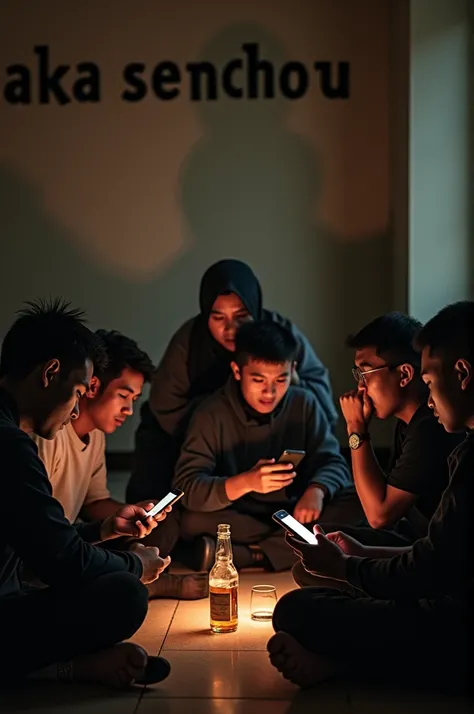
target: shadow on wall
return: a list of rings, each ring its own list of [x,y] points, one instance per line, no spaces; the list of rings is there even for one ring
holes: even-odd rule
[[[183,211],[195,239],[196,251],[206,252],[208,262],[231,252],[237,257],[249,260],[264,284],[265,306],[296,317],[296,321],[307,333],[320,355],[336,369],[349,360],[343,344],[345,336],[370,318],[384,306],[390,310],[392,294],[390,258],[391,246],[388,234],[373,236],[361,243],[346,243],[313,217],[321,195],[324,178],[318,157],[306,139],[287,128],[287,120],[292,102],[280,96],[277,87],[275,99],[237,100],[221,96],[218,101],[195,104],[204,134],[191,153],[182,171],[182,197]],[[276,69],[292,57],[286,57],[283,47],[261,27],[249,24],[229,27],[210,40],[201,53],[201,58],[223,68],[229,57],[241,57],[243,42],[258,42],[261,58],[269,59]],[[333,374],[335,389],[347,388],[347,376]],[[263,71],[258,90],[263,93]],[[319,91],[315,83],[310,91]]]
[[[317,156],[304,138],[290,131],[285,124],[290,102],[284,99],[250,101],[221,98],[216,102],[198,102],[193,105],[202,122],[203,136],[190,153],[182,169],[181,188],[182,209],[195,240],[187,242],[188,248],[174,263],[148,283],[133,283],[100,267],[74,247],[82,242],[72,239],[67,229],[46,212],[40,192],[10,165],[0,163],[0,217],[1,265],[0,339],[23,301],[50,294],[63,296],[87,311],[93,327],[116,328],[137,338],[156,360],[180,323],[196,311],[199,277],[210,263],[223,257],[237,257],[249,262],[262,280],[266,306],[295,319],[331,370],[336,395],[351,386],[350,365],[351,357],[344,348],[344,337],[383,309],[390,309],[392,294],[390,259],[391,248],[388,234],[376,235],[357,244],[344,242],[314,217],[324,179]],[[230,56],[240,56],[242,42],[258,42],[261,53],[278,66],[285,60],[283,48],[260,27],[239,25],[229,28],[211,40],[201,55],[221,68]],[[110,441],[112,448],[131,446],[135,420],[131,420]]]
[[[25,301],[43,297],[60,295],[85,311],[93,329],[100,327],[119,330],[137,339],[143,348],[149,350],[153,359],[159,358],[158,344],[165,344],[180,322],[175,310],[168,308],[172,303],[170,295],[176,294],[176,280],[180,279],[175,271],[168,271],[152,282],[134,284],[105,270],[88,260],[88,256],[75,248],[81,241],[72,240],[68,231],[54,218],[45,211],[41,193],[9,165],[0,162],[0,342],[15,317],[15,313]],[[108,439],[110,448],[123,449],[132,448],[136,415]],[[189,314],[189,306],[184,306],[184,311]]]
[[[86,311],[92,326],[128,331],[133,336],[135,327],[144,348],[156,351],[157,335],[166,335],[166,340],[178,326],[176,312],[169,309],[169,296],[175,293],[178,276],[175,270],[168,270],[149,283],[134,283],[92,262],[86,253],[75,248],[82,241],[72,239],[69,231],[45,209],[41,192],[12,166],[3,162],[0,166],[0,280],[1,290],[0,313],[0,341],[14,318],[14,313],[24,301],[40,296],[61,295]],[[161,305],[168,305],[167,309],[160,309]],[[188,315],[189,306],[183,310]]]

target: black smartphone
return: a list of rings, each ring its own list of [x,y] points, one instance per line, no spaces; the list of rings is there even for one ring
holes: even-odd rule
[[[161,512],[168,506],[172,505],[178,501],[184,494],[184,492],[178,489],[172,489],[169,493],[156,504],[151,510],[146,513],[146,517],[153,517],[157,515]]]
[[[305,456],[306,452],[303,450],[293,450],[289,449],[285,450],[277,461],[277,463],[284,464],[292,464],[296,470],[296,468]]]
[[[285,510],[279,510],[273,514],[272,518],[289,533],[295,537],[299,537],[308,543],[313,545],[317,545],[317,538],[308,528],[299,522]]]

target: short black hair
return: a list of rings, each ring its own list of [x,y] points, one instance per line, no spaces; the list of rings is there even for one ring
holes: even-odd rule
[[[61,298],[45,300],[41,299],[25,302],[26,307],[17,312],[18,318],[9,329],[2,343],[0,359],[0,376],[21,379],[27,377],[36,367],[53,359],[59,360],[61,367],[61,378],[67,378],[73,369],[77,369],[83,366],[87,360],[92,361],[96,369],[103,369],[107,360],[101,341],[85,324],[85,317],[82,311],[72,308],[70,304]]]
[[[235,344],[235,361],[240,366],[245,365],[250,358],[260,361],[275,364],[281,364],[288,361],[292,362],[296,360],[298,348],[298,342],[290,330],[270,320],[243,323],[237,332]]]
[[[427,346],[431,355],[436,353],[442,357],[455,359],[464,358],[474,363],[474,301],[460,301],[447,306],[440,311],[426,323],[417,336],[415,343],[416,348],[421,351]]]
[[[422,323],[414,318],[403,313],[393,311],[378,317],[361,329],[357,334],[348,336],[345,346],[358,350],[368,347],[374,347],[378,356],[383,355],[391,366],[397,366],[404,363],[412,365],[415,369],[420,370],[421,364],[421,358],[413,343],[416,336],[422,327]]]
[[[104,346],[107,357],[107,363],[105,367],[94,370],[94,374],[101,380],[101,389],[103,389],[113,380],[120,376],[124,369],[128,368],[141,374],[146,382],[150,382],[154,371],[154,366],[148,354],[139,348],[137,342],[115,330],[108,331],[103,329],[98,329],[95,333]]]

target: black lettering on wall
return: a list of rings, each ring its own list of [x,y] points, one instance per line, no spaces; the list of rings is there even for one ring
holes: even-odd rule
[[[7,83],[4,88],[4,99],[10,104],[31,104],[31,81],[30,70],[24,64],[14,64],[8,66],[6,69],[7,76],[12,78]]]
[[[192,101],[202,101],[202,77],[205,76],[207,80],[206,85],[207,91],[205,97],[206,100],[217,100],[217,72],[215,67],[209,62],[204,61],[202,62],[191,62],[186,65],[186,69],[190,74],[191,78],[190,93],[190,97]]]
[[[222,86],[224,91],[229,97],[237,99],[242,98],[243,94],[243,90],[242,87],[236,87],[233,83],[233,75],[236,70],[243,70],[243,61],[240,59],[233,59],[224,66],[222,74]]]
[[[49,47],[41,44],[33,48],[38,57],[39,102],[42,104],[49,104],[51,98],[56,99],[56,102],[62,106],[71,102],[71,99],[64,90],[60,82],[70,69],[70,65],[57,65],[51,73],[49,65]]]
[[[72,92],[76,100],[81,103],[96,103],[100,101],[100,70],[96,63],[84,62],[78,64],[76,68],[79,73],[87,75],[79,78],[74,83]]]
[[[282,68],[280,73],[279,82],[281,91],[284,96],[289,99],[299,99],[305,95],[309,86],[309,80],[308,73],[305,66],[299,62],[295,61],[286,63]]]
[[[135,62],[127,64],[123,71],[123,77],[125,81],[134,91],[127,89],[124,90],[121,95],[123,100],[129,102],[138,102],[144,99],[147,94],[148,89],[145,80],[140,76],[145,70],[145,64],[142,63]]]
[[[152,76],[152,83],[155,94],[159,99],[166,100],[170,100],[176,98],[179,94],[179,88],[175,87],[166,88],[166,85],[175,85],[180,83],[181,79],[180,69],[176,63],[169,61],[163,61],[158,64],[155,69]]]
[[[349,98],[350,92],[350,67],[349,62],[338,62],[338,74],[335,87],[332,80],[332,62],[316,62],[314,65],[315,70],[320,72],[320,85],[322,92],[327,99],[345,99]]]
[[[242,45],[242,49],[247,53],[247,78],[248,98],[252,99],[256,99],[260,98],[259,89],[259,73],[264,72],[264,89],[263,98],[268,99],[274,98],[275,94],[274,87],[274,69],[271,63],[267,60],[261,60],[259,57],[259,47],[257,43],[247,43]]]

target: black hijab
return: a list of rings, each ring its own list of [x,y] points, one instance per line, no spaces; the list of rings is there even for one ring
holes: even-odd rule
[[[248,265],[240,261],[232,259],[224,259],[210,266],[203,276],[201,281],[199,297],[200,313],[196,318],[191,332],[188,359],[188,375],[190,383],[190,398],[212,393],[225,384],[231,373],[230,364],[232,354],[216,342],[209,331],[208,322],[213,304],[219,295],[232,292],[239,297],[254,320],[261,319],[263,310],[261,289],[258,279]]]

